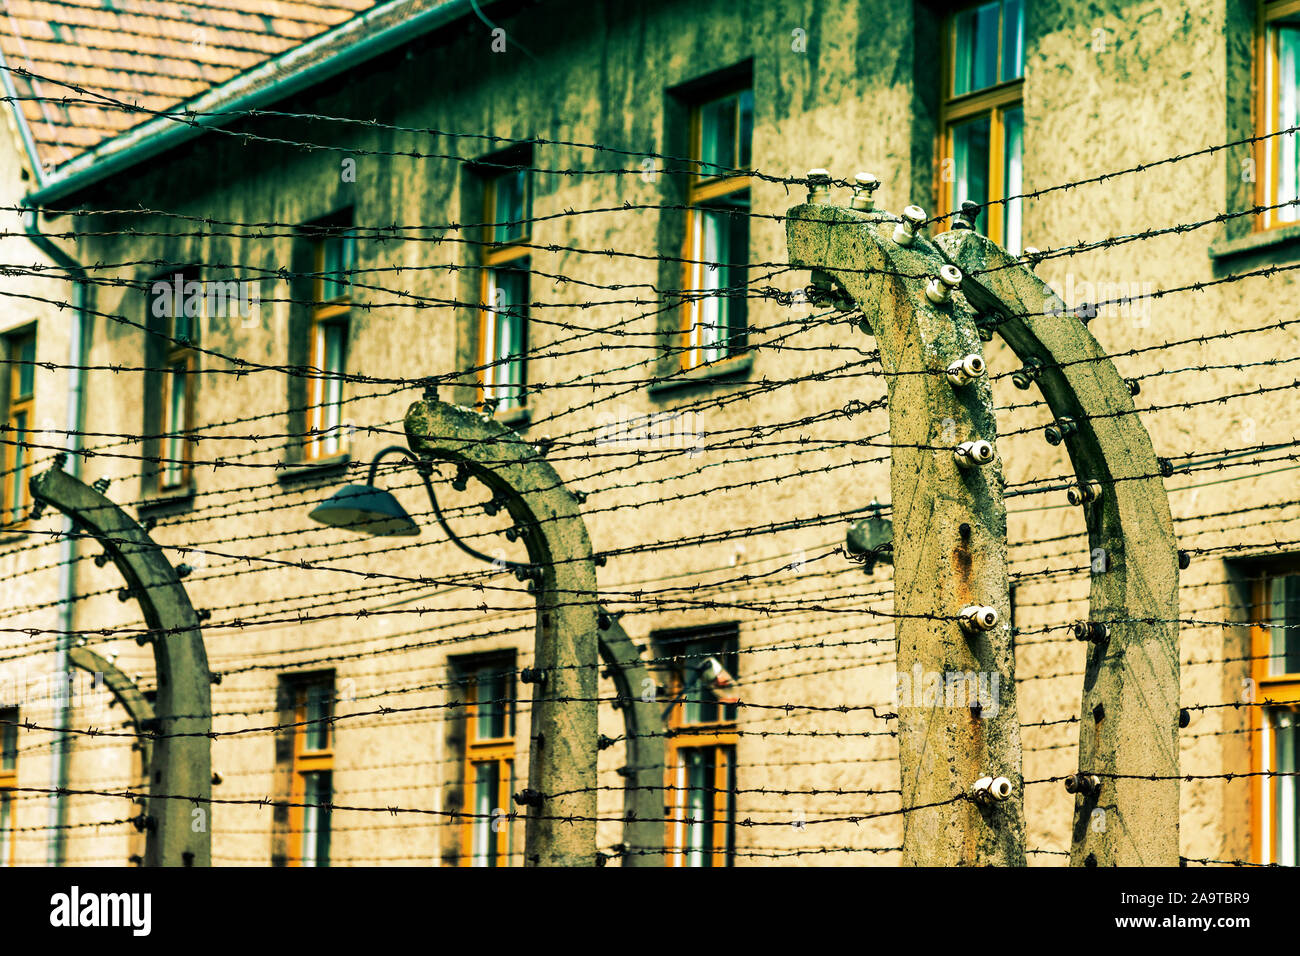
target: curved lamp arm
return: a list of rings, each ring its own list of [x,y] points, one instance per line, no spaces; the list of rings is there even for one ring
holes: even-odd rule
[[[492,564],[503,564],[507,570],[532,572],[532,565],[497,559],[479,551],[466,543],[452,530],[441,511],[431,479],[432,467],[431,463],[421,459],[405,447],[392,444],[380,450],[373,458],[368,473],[367,484],[374,487],[379,463],[381,458],[390,453],[399,453],[414,462],[428,492],[435,518],[450,541],[463,552],[485,563]]]

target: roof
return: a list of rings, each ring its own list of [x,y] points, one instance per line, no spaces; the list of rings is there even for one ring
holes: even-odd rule
[[[16,97],[30,134],[28,146],[45,175],[106,141],[149,120],[152,115],[92,102],[98,95],[156,111],[176,107],[373,8],[380,0],[4,0],[0,21],[0,53],[4,58],[7,92]],[[86,89],[88,95],[77,93],[63,83]]]

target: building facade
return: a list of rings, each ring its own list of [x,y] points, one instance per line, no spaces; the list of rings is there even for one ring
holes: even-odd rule
[[[1297,254],[1295,136],[1297,3],[1194,0],[1174,9],[1152,2],[576,3],[484,5],[487,23],[459,2],[382,4],[186,100],[209,128],[158,115],[57,166],[26,196],[47,235],[87,270],[83,476],[152,526],[205,618],[216,736],[212,858],[217,865],[517,865],[524,831],[509,815],[526,778],[533,598],[508,574],[469,559],[442,535],[413,468],[387,457],[378,475],[422,527],[419,537],[372,537],[313,523],[307,512],[403,437],[403,413],[430,383],[542,443],[567,486],[583,494],[603,604],[640,645],[669,720],[664,830],[669,862],[677,865],[886,864],[900,859],[899,770],[887,712],[898,706],[889,564],[866,570],[842,552],[846,525],[890,492],[886,387],[872,341],[845,315],[808,301],[808,272],[789,267],[782,215],[804,197],[806,170],[875,174],[879,208],[983,206],[978,227],[1011,249],[1065,250],[1037,267],[1070,304],[1101,303],[1088,326],[1139,390],[1141,418],[1173,470],[1165,482],[1187,566],[1182,575],[1181,853],[1191,861],[1297,862],[1294,703],[1300,699],[1300,511],[1294,470],[1296,329],[1288,304]],[[1060,866],[1068,849],[1073,801],[1059,780],[1075,768],[1084,651],[1060,629],[1086,612],[1090,563],[1082,518],[1049,479],[1071,474],[1063,449],[1043,441],[1046,407],[1012,385],[1015,358],[997,339],[987,345],[1006,477],[1030,862]],[[51,674],[57,629],[68,629],[150,687],[152,653],[111,629],[141,626],[115,572],[75,542],[75,601],[59,602],[59,515],[25,516],[7,516],[0,552],[6,623],[2,667]],[[66,799],[65,862],[124,864],[137,850],[124,797],[138,774],[129,738],[73,734],[66,779],[89,794]],[[48,859],[47,788],[54,735],[38,701],[15,694],[7,762],[9,863]],[[490,493],[442,468],[434,477],[455,533],[500,561],[523,557]],[[619,847],[625,743],[610,679],[601,678],[599,841],[612,862],[648,848]],[[29,320],[5,335],[15,372],[33,380],[5,395],[11,430],[64,406],[67,369],[25,365]],[[121,714],[94,687],[74,700],[71,726],[121,729]],[[49,307],[35,321],[36,356],[58,355],[68,320]],[[3,283],[42,281],[46,306],[71,299],[71,284],[30,270]],[[49,435],[11,445],[38,471],[62,443]],[[699,688],[720,669],[740,683],[739,699]]]

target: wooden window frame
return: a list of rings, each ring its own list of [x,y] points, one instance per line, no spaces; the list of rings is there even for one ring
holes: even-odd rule
[[[350,225],[324,224],[315,227],[329,232],[315,238],[313,244],[313,259],[312,302],[309,323],[309,364],[323,373],[309,376],[305,423],[304,460],[310,463],[334,458],[349,452],[349,444],[343,427],[342,394],[343,382],[339,384],[340,397],[337,424],[331,426],[327,421],[329,406],[326,402],[330,381],[326,364],[328,337],[330,330],[341,330],[342,342],[338,372],[346,372],[350,332],[351,276],[343,293],[329,300],[325,299],[325,262],[328,243],[340,240],[345,242],[350,234],[356,250],[357,240]]]
[[[494,762],[497,766],[497,798],[494,810],[499,808],[508,812],[511,805],[517,726],[517,708],[515,700],[515,657],[511,654],[471,658],[457,663],[465,681],[465,742],[462,769],[462,784],[464,816],[461,828],[461,866],[475,866],[473,841],[476,826],[484,821],[475,815],[477,766]],[[508,684],[505,701],[507,734],[501,737],[478,739],[479,672],[485,668],[499,668],[507,677]],[[509,866],[512,848],[511,821],[504,820],[504,839],[498,840],[493,867]]]
[[[16,471],[21,464],[29,478],[34,459],[30,447],[21,447],[15,439],[18,415],[25,414],[27,423],[25,431],[29,435],[35,431],[35,411],[36,383],[35,366],[32,366],[32,389],[30,395],[22,395],[19,390],[23,366],[19,363],[24,343],[31,340],[34,357],[37,340],[37,327],[35,323],[4,333],[3,340],[6,357],[10,360],[8,386],[5,392],[5,423],[9,428],[9,437],[4,445],[2,486],[0,486],[0,529],[11,530],[26,527],[31,504],[31,494],[26,480],[20,482],[19,501],[10,501],[10,495]],[[10,514],[16,510],[22,514],[17,520],[9,521]]]
[[[9,812],[7,841],[8,845],[7,860],[0,860],[0,866],[13,867],[16,859],[17,829],[15,823],[17,808],[14,791],[18,787],[17,726],[19,719],[19,709],[15,707],[0,708],[0,719],[9,723],[0,724],[0,798],[8,801]],[[14,763],[12,767],[5,768],[3,758],[3,740],[11,726],[15,745]]]
[[[310,692],[315,688],[325,688],[332,718],[336,701],[334,674],[330,673],[295,680],[291,688],[294,720],[292,752],[290,809],[288,831],[288,867],[304,867],[303,857],[306,809],[302,804],[306,801],[308,775],[320,773],[331,773],[331,803],[333,798],[333,779],[336,739],[332,720],[325,722],[326,744],[324,748],[306,749],[307,733],[312,729],[303,722],[309,719],[307,705]],[[323,864],[318,860],[314,866],[330,866],[328,857]],[[332,811],[326,811],[330,818],[332,823]],[[331,824],[331,851],[333,828]]]
[[[939,135],[936,191],[941,210],[955,212],[955,155],[953,145],[954,126],[987,115],[989,119],[990,162],[987,205],[984,209],[984,235],[1001,245],[1005,244],[1006,189],[1004,172],[1007,158],[1005,144],[1005,113],[1024,106],[1024,76],[1004,81],[958,96],[952,94],[956,68],[955,62],[957,50],[956,35],[958,15],[989,1],[980,0],[964,5],[946,16],[941,33],[942,82],[938,118]],[[1004,32],[1002,20],[1004,6],[999,6],[998,53],[994,76],[1001,77]],[[942,174],[948,161],[953,163],[954,176],[951,182]],[[1022,167],[1023,163],[1023,129],[1022,125]]]
[[[530,263],[533,222],[524,222],[522,235],[500,242],[496,240],[495,231],[498,185],[507,176],[523,171],[527,199],[524,219],[532,219],[533,188],[531,172],[526,169],[505,169],[487,172],[483,178],[483,240],[481,260],[480,292],[476,341],[477,371],[477,400],[480,406],[489,401],[488,388],[501,388],[488,383],[489,369],[502,359],[488,352],[488,343],[497,339],[489,332],[500,318],[492,307],[490,293],[494,273],[510,269],[518,270],[531,278]],[[527,407],[527,372],[528,334],[530,330],[530,315],[526,311],[523,317],[524,334],[523,379],[518,404],[504,405],[498,400],[493,413],[518,413]],[[500,161],[503,165],[513,162],[523,167],[529,164],[522,155],[512,159],[507,158]]]
[[[739,739],[737,717],[726,717],[726,705],[719,703],[719,720],[689,723],[685,722],[686,702],[683,698],[673,706],[667,722],[665,746],[665,865],[673,867],[687,867],[685,754],[690,751],[711,750],[714,754],[713,780],[712,849],[709,854],[711,867],[734,866],[736,756]],[[683,658],[680,666],[673,666],[669,699],[676,700],[684,692],[686,669],[703,661]],[[678,636],[671,643],[683,643],[708,637],[710,628],[703,632]],[[720,636],[721,641],[736,637],[733,632]],[[715,656],[729,656],[729,652],[720,649]]]
[[[1250,769],[1254,775],[1251,791],[1251,823],[1253,858],[1258,863],[1272,862],[1275,851],[1273,818],[1265,820],[1265,806],[1271,804],[1271,778],[1263,774],[1272,759],[1272,744],[1264,700],[1281,708],[1291,708],[1300,718],[1300,673],[1270,675],[1271,640],[1268,628],[1261,625],[1270,603],[1268,599],[1271,581],[1282,576],[1300,574],[1300,555],[1292,555],[1253,567],[1250,582],[1250,673],[1254,688],[1256,705],[1246,708],[1249,712]]]
[[[702,95],[695,97],[690,105],[689,126],[689,155],[696,168],[687,177],[685,231],[682,249],[682,290],[697,290],[696,272],[703,260],[703,251],[697,242],[698,220],[702,211],[711,203],[752,190],[754,182],[752,175],[707,176],[702,173],[703,110],[712,103],[753,90],[752,79],[748,78],[713,87]],[[740,359],[740,355],[725,355],[710,362],[703,362],[702,355],[704,347],[699,319],[699,300],[687,300],[682,303],[679,327],[681,342],[679,366],[684,371],[712,366],[716,367]],[[737,122],[734,155],[738,160],[741,155],[741,127]],[[752,123],[750,149],[752,166]]]
[[[1263,136],[1278,131],[1280,124],[1277,113],[1280,87],[1278,66],[1275,46],[1269,42],[1269,28],[1275,20],[1300,13],[1300,0],[1256,0],[1256,22],[1254,68],[1254,121],[1252,128],[1256,136]],[[1257,140],[1254,145],[1255,175],[1255,206],[1262,207],[1279,203],[1276,178],[1280,166],[1281,136],[1271,136],[1266,139]],[[1253,217],[1254,231],[1262,231],[1292,225],[1300,225],[1300,209],[1296,220],[1281,220],[1277,218],[1277,210],[1266,210]]]

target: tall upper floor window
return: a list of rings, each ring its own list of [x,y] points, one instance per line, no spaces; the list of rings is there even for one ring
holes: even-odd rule
[[[309,381],[306,423],[305,459],[317,460],[341,454],[347,450],[342,415],[343,399],[343,377],[346,373],[349,332],[349,312],[352,302],[352,281],[357,259],[357,236],[352,228],[336,221],[313,227],[314,247],[314,273],[310,328],[310,364],[315,371]]]
[[[468,798],[462,834],[463,845],[462,864],[471,866],[492,867],[509,865],[513,851],[511,826],[505,816],[510,810],[514,783],[515,685],[513,656],[493,656],[473,659],[460,667],[465,685],[466,737],[463,785]]]
[[[1263,705],[1248,707],[1256,743],[1252,746],[1253,768],[1259,775],[1255,783],[1256,854],[1259,862],[1300,866],[1300,746],[1300,556],[1267,564],[1258,570],[1252,583],[1251,618],[1251,672],[1249,702]]]
[[[513,150],[488,161],[484,167],[484,237],[480,319],[477,339],[480,399],[486,408],[500,412],[523,408],[526,402],[529,298],[529,242],[532,232],[532,184],[529,169],[531,154]]]
[[[33,326],[7,335],[3,337],[3,350],[8,361],[5,395],[5,423],[7,427],[3,449],[4,476],[0,504],[0,527],[17,525],[25,520],[31,502],[28,487],[34,452],[30,446],[34,429],[36,331]]]
[[[1259,21],[1261,28],[1257,49],[1257,83],[1258,87],[1257,134],[1262,137],[1257,144],[1256,168],[1257,204],[1266,207],[1259,220],[1263,229],[1300,221],[1300,134],[1282,132],[1300,127],[1300,0],[1259,0]]]
[[[176,489],[188,483],[192,472],[193,450],[192,436],[195,425],[198,354],[195,347],[198,341],[204,298],[196,270],[187,269],[161,276],[150,284],[147,326],[155,340],[148,351],[160,364],[159,369],[146,375],[146,403],[154,406],[146,409],[146,432],[150,421],[158,425],[157,461],[154,485],[161,490]]]
[[[751,167],[754,102],[753,91],[747,86],[695,101],[690,113],[690,144],[694,163],[687,190],[686,236],[683,248],[684,284],[682,367],[689,369],[714,363],[744,352],[747,342],[747,287],[749,252],[750,177],[743,173]]]
[[[1015,254],[1021,250],[1023,201],[1017,198],[1023,191],[1023,132],[1024,0],[993,0],[954,14],[946,24],[947,64],[941,123],[940,204],[944,210],[957,210],[964,201],[977,202],[984,210],[980,230]]]

